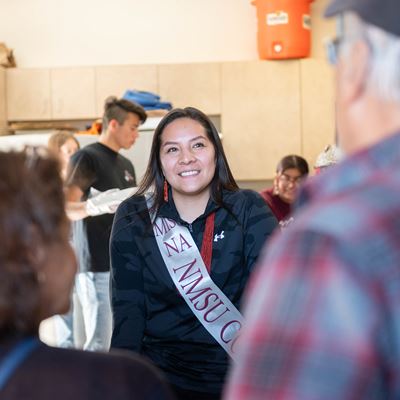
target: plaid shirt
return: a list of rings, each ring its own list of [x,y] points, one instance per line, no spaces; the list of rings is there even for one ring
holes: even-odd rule
[[[259,264],[248,289],[245,315],[247,322],[238,343],[239,362],[232,371],[224,399],[308,399],[338,400],[349,399],[400,399],[400,134],[396,134],[368,149],[358,153],[337,166],[307,183],[302,192],[294,223],[285,231],[275,234]]]

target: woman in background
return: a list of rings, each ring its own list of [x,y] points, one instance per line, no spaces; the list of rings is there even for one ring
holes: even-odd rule
[[[165,372],[178,398],[187,400],[219,399],[228,365],[229,355],[234,358],[235,335],[241,324],[239,310],[243,291],[263,244],[278,223],[263,200],[256,192],[239,189],[231,173],[216,129],[208,117],[194,107],[171,110],[161,121],[154,134],[149,163],[138,193],[120,205],[115,216],[110,245],[111,261],[112,306],[114,325],[111,347],[125,348],[145,355]],[[143,196],[150,190],[154,191],[152,195]]]
[[[41,321],[55,314],[65,313],[69,309],[70,295],[76,270],[76,261],[69,242],[69,222],[66,216],[62,183],[59,164],[44,148],[29,148],[23,152],[0,153],[0,235],[2,242],[0,249],[0,399],[5,400],[27,399],[32,400],[145,399],[171,399],[163,380],[156,371],[142,360],[122,353],[111,355],[48,347],[38,339],[38,328]]]
[[[50,137],[48,141],[48,148],[60,159],[61,163],[61,176],[65,181],[68,164],[71,157],[80,147],[79,143],[72,132],[68,131],[55,131]]]
[[[300,156],[296,155],[289,155],[282,158],[278,164],[276,170],[276,175],[273,182],[273,187],[263,190],[260,193],[278,220],[281,226],[284,226],[290,217],[291,211],[291,206],[295,200],[297,195],[298,189],[303,180],[308,176],[309,170],[308,164],[306,160]]]
[[[77,347],[77,341],[75,337],[75,331],[79,331],[75,325],[73,320],[77,320],[74,314],[80,305],[74,294],[71,299],[71,309],[66,314],[54,316],[51,321],[54,327],[55,343],[58,347],[69,348],[73,348]],[[79,143],[72,132],[68,131],[56,131],[49,137],[48,144],[49,150],[59,159],[61,166],[61,178],[65,181],[70,158],[80,147]],[[72,223],[71,242],[73,241],[72,232],[79,230],[82,223],[79,221],[75,221]]]

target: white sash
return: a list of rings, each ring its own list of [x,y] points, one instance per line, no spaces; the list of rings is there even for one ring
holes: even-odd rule
[[[235,361],[234,347],[238,337],[238,333],[243,324],[243,317],[227,297],[211,279],[198,249],[188,229],[167,218],[158,218],[153,222],[154,216],[150,214],[153,225],[154,234],[161,254],[168,271],[176,287],[196,317],[214,338]]]

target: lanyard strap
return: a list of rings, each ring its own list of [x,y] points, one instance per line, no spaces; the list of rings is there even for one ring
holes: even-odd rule
[[[32,337],[24,340],[18,343],[5,357],[0,364],[0,390],[2,390],[14,372],[23,362],[40,343],[38,339]]]
[[[211,270],[212,252],[212,248],[214,229],[215,212],[214,212],[207,216],[204,234],[202,242],[201,252],[200,253],[209,274]]]

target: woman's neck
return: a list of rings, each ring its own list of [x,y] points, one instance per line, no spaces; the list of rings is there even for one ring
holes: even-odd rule
[[[197,218],[204,213],[207,206],[211,191],[207,190],[197,195],[189,196],[191,195],[183,195],[179,193],[172,190],[172,194],[176,208],[182,220],[186,222],[191,223]]]

